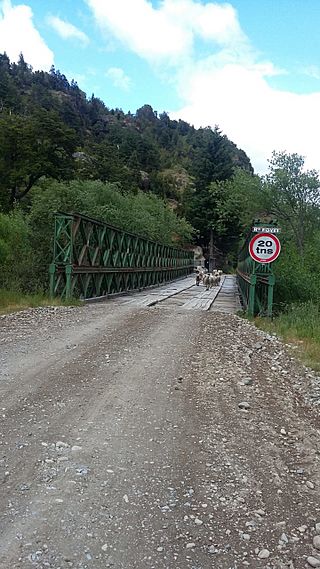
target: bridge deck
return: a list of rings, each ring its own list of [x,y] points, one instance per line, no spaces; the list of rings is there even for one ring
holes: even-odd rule
[[[164,306],[169,307],[177,307],[188,310],[209,310],[228,313],[235,313],[241,309],[239,295],[235,275],[222,276],[220,285],[208,290],[201,284],[196,287],[194,275],[159,287],[152,290],[148,290],[140,292],[133,292],[118,299],[122,302],[131,303],[137,306],[144,307],[153,306],[160,303]]]
[[[211,308],[214,311],[228,313],[235,313],[242,309],[239,293],[237,285],[236,278],[234,275],[228,275],[226,276],[219,294]]]

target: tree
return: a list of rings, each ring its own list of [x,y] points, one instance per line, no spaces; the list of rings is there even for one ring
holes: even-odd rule
[[[227,235],[231,227],[233,233],[238,232],[239,236],[256,215],[260,215],[265,208],[265,200],[261,188],[261,180],[259,176],[250,174],[242,169],[238,168],[231,179],[221,182],[215,182],[210,185],[209,192],[214,198],[216,203],[215,214],[215,229],[220,236]]]
[[[229,179],[233,175],[234,169],[234,164],[231,146],[227,138],[223,136],[217,127],[213,130],[209,127],[199,130],[192,136],[191,140],[193,149],[192,153],[191,172],[196,179],[196,187],[201,192],[207,189],[209,184],[213,181]]]
[[[18,209],[7,215],[0,213],[0,288],[5,288],[8,286],[12,289],[19,289],[24,281],[27,287],[32,279],[33,269],[32,265],[35,254],[32,250],[30,244],[30,232],[27,221],[21,212]]]
[[[267,202],[271,213],[276,216],[291,230],[298,250],[301,257],[303,257],[307,236],[312,234],[319,222],[320,188],[320,183],[318,171],[313,170],[304,170],[304,158],[300,155],[295,153],[289,154],[282,152],[273,152],[272,157],[269,162],[269,173],[265,176],[264,183],[264,189]]]
[[[239,243],[244,233],[254,217],[262,212],[264,208],[264,197],[261,190],[261,181],[259,177],[239,168],[237,168],[232,178],[228,180],[224,181],[213,182],[208,189],[212,200],[215,204],[211,219],[211,225],[215,244],[225,253],[236,258],[238,253]]]
[[[20,101],[19,91],[11,74],[10,60],[9,59],[5,52],[4,54],[0,54],[0,112],[4,112],[4,109],[11,110],[19,107]]]
[[[54,111],[47,111],[43,109],[39,109],[31,115],[23,116],[15,114],[4,114],[0,116],[0,187],[7,196],[8,202],[12,206],[15,201],[20,201],[43,175],[61,180],[70,178],[74,170],[73,154],[76,148],[75,134],[73,130],[65,126]]]

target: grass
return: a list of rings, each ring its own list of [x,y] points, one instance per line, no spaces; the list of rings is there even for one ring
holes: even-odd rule
[[[296,347],[296,352],[305,364],[316,371],[320,371],[320,306],[314,303],[309,302],[301,304],[292,305],[273,319],[261,318],[256,318],[255,323],[258,327],[270,333],[275,333],[288,343]]]
[[[19,292],[4,289],[0,289],[0,314],[5,314],[11,312],[17,311],[32,307],[32,308],[42,306],[59,306],[82,305],[81,301],[75,299],[71,299],[68,301],[57,298],[51,298],[43,293],[29,294],[23,294]]]

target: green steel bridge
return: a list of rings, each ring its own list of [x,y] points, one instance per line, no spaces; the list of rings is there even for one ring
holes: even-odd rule
[[[81,214],[58,212],[55,216],[54,251],[53,260],[50,266],[50,295],[68,299],[74,297],[85,299],[96,298],[142,289],[166,283],[191,274],[194,270],[193,252],[158,243]],[[279,232],[275,224],[264,224],[263,228],[252,226],[239,253],[237,272],[238,285],[243,307],[250,316],[260,315],[265,316],[272,316],[273,292],[275,281],[271,263],[260,263],[253,259],[249,252],[249,245],[255,235],[259,235],[256,229],[263,229],[271,234]]]
[[[50,266],[50,296],[59,296],[67,299],[73,297],[87,299],[149,287],[171,281],[192,273],[194,269],[193,252],[183,250],[155,242],[134,234],[123,231],[111,225],[77,213],[70,214],[59,212],[55,215],[54,251],[53,260]]]

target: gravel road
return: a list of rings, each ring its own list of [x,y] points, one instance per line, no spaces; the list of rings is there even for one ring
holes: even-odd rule
[[[108,302],[74,308],[33,309],[0,318],[0,389],[1,393],[0,474],[0,569],[30,568],[76,569],[189,569],[290,568],[320,567],[320,379],[294,359],[294,353],[277,339],[259,331],[238,316],[161,306],[143,308],[122,297]]]

